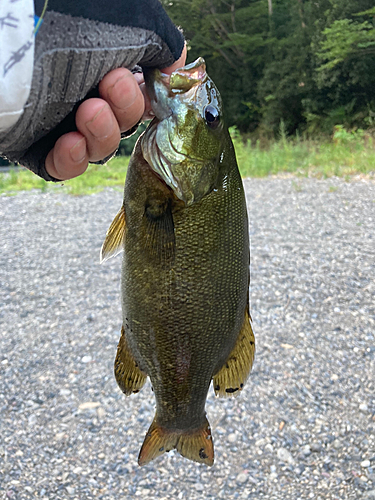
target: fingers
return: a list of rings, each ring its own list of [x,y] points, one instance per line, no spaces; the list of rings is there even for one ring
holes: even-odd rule
[[[54,147],[47,156],[45,163],[47,172],[53,177],[60,180],[66,180],[82,174],[86,169],[89,162],[99,161],[112,153],[118,146],[120,139],[120,129],[114,114],[109,106],[104,100],[98,98],[94,98],[83,102],[78,109],[76,115],[76,124],[79,132],[71,132],[64,135],[59,138]]]
[[[187,50],[186,43],[185,44],[183,50],[179,59],[174,63],[170,66],[161,70],[163,72],[170,75],[172,72],[184,66],[186,61],[187,54]]]
[[[145,120],[151,119],[154,117],[154,113],[152,112],[151,103],[149,96],[147,92],[146,88],[142,74],[136,74],[139,84],[140,90],[141,90],[144,98],[145,106],[145,110],[142,119]],[[187,52],[186,42],[183,49],[183,50],[179,59],[172,64],[171,66],[161,69],[162,72],[170,75],[175,70],[184,66],[186,62]]]
[[[89,99],[80,105],[76,114],[76,124],[79,131],[66,134],[59,139],[48,155],[45,164],[48,174],[57,179],[66,180],[78,176],[86,170],[88,163],[101,160],[112,153],[118,147],[121,132],[129,130],[141,119],[144,111],[145,101],[138,82],[142,76],[134,77],[130,71],[122,67],[107,74],[98,86],[102,99],[96,98]]]
[[[92,98],[82,103],[79,107],[76,114],[76,123],[78,130],[85,138],[89,161],[99,161],[112,153],[117,148],[121,138],[119,125],[113,112],[108,103],[98,98]]]
[[[87,169],[88,163],[88,154],[86,144],[86,139],[78,132],[71,132],[60,137],[53,148],[49,153],[45,161],[45,167],[50,176],[62,180],[66,180],[80,175]]]
[[[81,175],[86,169],[89,162],[99,161],[112,153],[118,147],[121,133],[130,129],[142,118],[147,119],[152,118],[150,101],[145,88],[142,74],[133,74],[125,68],[119,68],[107,74],[99,84],[99,91],[102,99],[93,98],[83,102],[79,107],[76,114],[76,124],[79,132],[71,132],[59,138],[54,147],[48,154],[45,164],[47,172],[56,179],[65,180]],[[186,44],[180,58],[170,67],[161,70],[169,75],[176,69],[185,65],[186,57]]]
[[[144,113],[145,105],[144,98],[139,86],[139,82],[142,78],[142,74],[134,75],[128,70],[123,68],[119,68],[107,74],[99,84],[99,90],[101,97],[107,101],[111,108],[116,118],[121,131],[124,132],[132,128],[140,119]]]

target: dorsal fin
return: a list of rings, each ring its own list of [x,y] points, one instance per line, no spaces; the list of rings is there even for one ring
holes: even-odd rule
[[[125,220],[125,209],[123,205],[113,220],[108,230],[100,252],[100,263],[104,262],[110,258],[115,256],[120,253],[123,249],[124,245],[125,227],[126,227]]]

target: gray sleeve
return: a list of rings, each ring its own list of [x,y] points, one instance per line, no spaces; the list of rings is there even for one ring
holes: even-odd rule
[[[97,88],[100,81],[112,69],[123,67],[133,70],[136,65],[163,67],[170,65],[176,60],[176,46],[173,53],[168,44],[155,32],[144,28],[117,25],[90,19],[73,17],[59,12],[47,12],[35,40],[35,59],[31,91],[23,114],[14,127],[0,134],[0,154],[27,167],[46,180],[56,180],[47,174],[44,163],[47,154],[61,135],[69,131],[76,130],[75,121],[75,112],[80,103],[87,98],[99,95]],[[183,35],[174,27],[176,31],[177,53],[183,50]]]

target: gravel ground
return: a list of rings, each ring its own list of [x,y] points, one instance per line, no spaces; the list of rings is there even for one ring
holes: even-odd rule
[[[100,267],[98,255],[107,227],[120,206],[122,194],[113,190],[86,197],[71,197],[57,193],[21,193],[13,197],[0,196],[0,497],[6,499],[131,499],[135,498],[184,499],[375,499],[375,320],[374,309],[375,283],[375,183],[369,179],[356,181],[271,178],[245,181],[250,215],[251,251],[251,305],[257,342],[257,355],[252,375],[241,395],[236,399],[216,400],[211,389],[206,406],[215,444],[216,463],[212,469],[186,460],[173,452],[140,469],[136,458],[154,412],[154,400],[149,384],[137,395],[125,399],[114,381],[113,364],[121,323],[119,285],[121,258],[113,259]]]

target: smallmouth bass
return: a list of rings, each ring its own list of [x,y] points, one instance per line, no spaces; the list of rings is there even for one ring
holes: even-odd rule
[[[205,403],[211,380],[216,396],[232,396],[241,391],[252,367],[255,347],[249,312],[249,248],[247,212],[244,191],[231,138],[223,122],[221,98],[217,89],[207,74],[204,59],[200,59],[176,71],[170,77],[157,70],[145,70],[145,78],[155,117],[136,144],[129,165],[126,179],[123,205],[109,228],[101,252],[102,261],[124,249],[121,286],[122,294],[123,325],[115,362],[115,375],[119,386],[126,395],[138,392],[149,376],[156,399],[156,414],[143,443],[138,460],[140,466],[175,448],[185,458],[210,465],[214,462],[214,451],[210,428],[205,412]]]

